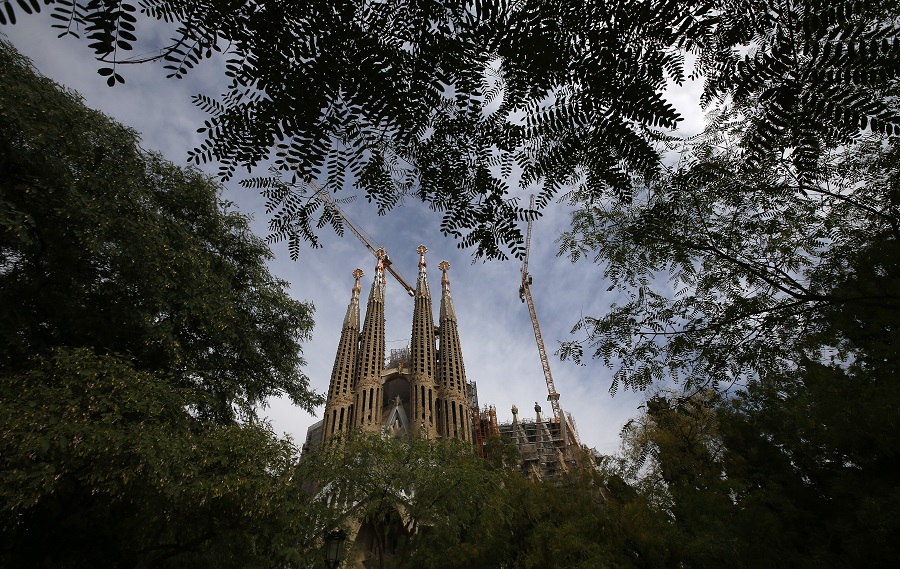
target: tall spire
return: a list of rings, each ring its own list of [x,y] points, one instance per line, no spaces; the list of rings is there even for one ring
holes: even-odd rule
[[[438,379],[440,388],[445,399],[440,430],[445,437],[472,441],[470,426],[470,411],[468,401],[468,387],[466,381],[465,370],[457,327],[457,320],[450,293],[450,285],[448,273],[450,265],[446,260],[439,263],[439,268],[442,272],[442,294],[440,310],[440,343]]]
[[[349,431],[351,427],[354,397],[353,388],[358,349],[359,329],[359,315],[360,279],[364,274],[358,267],[353,273],[355,284],[352,290],[352,295],[343,324],[341,335],[332,372],[327,399],[323,429],[323,441]]]
[[[417,252],[419,255],[417,284],[415,296],[417,297],[422,296],[426,296],[430,298],[430,291],[428,286],[426,268],[425,253],[427,252],[427,248],[424,244],[417,247]]]
[[[435,437],[438,431],[437,426],[436,410],[440,402],[436,381],[436,341],[431,298],[427,280],[425,256],[427,249],[423,244],[416,249],[419,254],[419,269],[416,292],[414,299],[414,310],[411,337],[411,407],[410,422],[413,433],[431,438]]]
[[[438,266],[442,273],[442,277],[441,281],[442,287],[442,296],[440,308],[440,321],[442,322],[446,319],[450,319],[456,322],[456,317],[450,293],[450,285],[448,273],[450,265],[445,259]]]
[[[385,343],[384,292],[385,283],[384,270],[384,262],[385,252],[383,248],[376,252],[377,261],[373,283],[371,288],[358,352],[354,385],[354,414],[355,424],[365,431],[375,431],[381,428],[382,398],[381,373],[384,367]]]

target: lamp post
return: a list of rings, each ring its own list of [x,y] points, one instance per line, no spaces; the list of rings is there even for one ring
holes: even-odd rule
[[[336,569],[340,566],[342,559],[342,548],[347,535],[341,528],[327,533],[325,537],[325,560],[327,569]]]

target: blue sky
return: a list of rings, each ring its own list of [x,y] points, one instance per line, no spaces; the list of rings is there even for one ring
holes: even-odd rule
[[[500,421],[511,419],[511,406],[516,403],[522,416],[532,416],[535,401],[550,413],[541,365],[527,309],[518,296],[520,261],[473,263],[470,251],[458,249],[455,241],[439,234],[439,216],[413,200],[379,218],[374,207],[361,198],[343,207],[351,219],[388,250],[395,267],[414,284],[417,262],[416,246],[426,244],[431,291],[440,291],[439,261],[446,259],[451,263],[450,276],[468,380],[477,382],[480,404],[496,406]],[[187,152],[202,140],[196,131],[206,117],[189,100],[196,93],[215,95],[222,91],[222,62],[207,61],[181,80],[167,79],[161,65],[128,66],[122,69],[126,84],[108,88],[85,42],[57,38],[46,11],[38,16],[21,16],[18,24],[0,29],[41,73],[82,94],[87,105],[100,110],[141,133],[143,148],[160,152],[176,164],[186,164]],[[616,292],[608,292],[601,268],[585,260],[575,264],[557,254],[556,238],[569,225],[566,205],[554,203],[534,226],[529,267],[534,279],[532,290],[562,408],[574,416],[582,442],[607,454],[618,449],[620,429],[635,414],[645,394],[619,391],[614,398],[608,393],[612,372],[599,361],[589,361],[581,367],[553,356],[560,341],[571,339],[570,330],[582,315],[600,316],[616,298]],[[352,270],[362,267],[364,291],[370,285],[375,260],[348,230],[343,238],[323,229],[321,249],[302,248],[298,261],[292,261],[284,244],[273,245],[275,258],[269,266],[274,274],[290,284],[290,295],[316,305],[313,339],[304,344],[305,370],[317,392],[326,391],[343,318],[353,285]],[[405,347],[411,334],[412,302],[399,285],[389,277],[386,303],[387,349]],[[319,419],[283,401],[274,399],[265,411],[277,432],[288,434],[301,444],[310,425]],[[240,210],[253,218],[252,228],[260,237],[267,234],[263,201],[256,192],[228,182],[223,196],[237,203]],[[696,105],[698,85],[669,90],[670,99],[686,118],[682,130],[689,135],[700,129],[700,112]],[[213,174],[215,163],[206,167]]]

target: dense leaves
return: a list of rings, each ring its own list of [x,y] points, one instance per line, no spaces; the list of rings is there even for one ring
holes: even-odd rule
[[[766,373],[777,373],[793,369],[801,353],[814,358],[821,352],[845,356],[839,329],[829,325],[830,333],[815,335],[831,312],[869,310],[884,317],[895,314],[900,298],[891,284],[896,278],[896,265],[891,259],[899,237],[896,180],[898,176],[897,140],[874,137],[823,153],[816,166],[821,173],[813,183],[801,183],[789,156],[767,162],[764,168],[748,165],[728,139],[719,137],[698,145],[660,183],[648,185],[632,205],[596,201],[573,214],[573,231],[563,235],[562,248],[574,257],[591,256],[606,267],[605,276],[626,292],[625,300],[601,317],[584,319],[578,327],[587,331],[593,355],[618,368],[616,385],[642,389],[654,382],[671,379],[688,386],[710,382],[714,386],[742,383]],[[585,343],[566,345],[565,356],[580,357]]]
[[[474,457],[471,446],[454,441],[435,442],[424,439],[398,439],[355,433],[347,439],[332,442],[314,454],[304,457],[296,476],[314,491],[312,500],[325,527],[346,527],[354,537],[349,557],[391,567],[422,567],[414,558],[438,543],[459,543],[462,533],[480,514],[482,502],[508,474],[491,468],[488,464]]]
[[[897,531],[900,508],[897,493],[897,378],[872,375],[857,366],[850,370],[809,362],[789,376],[769,377],[735,396],[724,398],[707,390],[689,398],[658,395],[648,401],[645,414],[626,428],[620,473],[644,496],[647,513],[665,513],[664,536],[673,555],[686,567],[749,567],[772,566],[810,567],[889,566],[898,553],[893,535]]]
[[[836,4],[817,0],[771,0],[747,10],[743,2],[722,2],[722,13],[701,57],[698,70],[706,79],[705,100],[731,98],[738,107],[746,110],[748,118],[742,140],[751,160],[764,160],[767,154],[778,149],[786,134],[794,148],[793,163],[801,172],[815,168],[816,160],[824,145],[847,141],[866,128],[873,133],[900,134],[900,118],[896,106],[886,100],[896,88],[900,51],[896,2],[860,0]]]
[[[140,50],[162,60],[172,77],[182,77],[206,58],[224,56],[229,85],[221,97],[201,93],[194,101],[211,116],[201,130],[208,137],[191,155],[198,162],[218,161],[223,178],[233,177],[238,166],[255,167],[273,158],[279,176],[255,184],[281,188],[269,195],[274,239],[314,239],[316,220],[339,227],[302,183],[312,180],[340,193],[353,183],[382,211],[393,207],[406,195],[415,195],[443,213],[443,230],[480,256],[497,257],[522,253],[518,221],[535,215],[570,185],[580,186],[594,198],[614,196],[628,203],[635,182],[657,178],[667,134],[682,119],[662,93],[667,86],[682,85],[688,73],[705,80],[704,105],[735,104],[748,121],[739,136],[752,163],[764,162],[787,136],[794,165],[802,177],[815,166],[824,145],[849,141],[865,130],[888,135],[900,128],[900,116],[886,98],[896,86],[899,51],[896,2],[862,0],[838,6],[822,1],[702,2],[697,0],[483,1],[372,2],[367,0],[289,3],[143,2],[138,10],[132,3],[91,0],[55,3],[53,16],[63,35],[85,33],[110,85],[122,80],[120,65],[148,59],[127,55],[137,42],[149,40],[164,22],[172,40]],[[538,192],[537,212],[521,208],[517,188]],[[685,69],[685,54],[697,56],[694,70]]]
[[[355,436],[325,448],[302,463],[297,475],[315,483],[319,491],[314,499],[327,523],[347,527],[355,538],[348,555],[359,566],[435,568],[442,567],[661,567],[670,561],[662,534],[666,531],[665,516],[648,508],[643,498],[618,477],[609,477],[592,468],[550,483],[535,482],[517,472],[474,457],[470,447],[433,441],[386,439],[380,436]]]
[[[688,312],[694,317],[709,317],[708,325],[679,330],[657,346],[677,357],[654,354],[651,365],[676,367],[693,362],[691,388],[650,397],[644,414],[626,427],[621,475],[636,487],[653,509],[669,517],[673,551],[686,567],[758,566],[889,566],[898,554],[893,534],[899,529],[898,472],[898,333],[900,321],[898,246],[896,227],[896,145],[869,141],[860,148],[847,149],[839,171],[853,181],[852,192],[835,174],[822,189],[834,192],[831,196],[802,196],[823,206],[806,217],[809,234],[787,227],[782,236],[773,231],[743,236],[741,257],[726,258],[728,233],[721,232],[716,247],[678,250],[697,260],[694,286],[672,301],[654,300],[658,306],[699,306],[698,296],[728,290],[730,278],[745,284],[742,295],[720,296],[709,312]],[[821,231],[809,219],[815,217],[830,228],[812,253],[802,245]],[[789,247],[755,248],[774,234]],[[727,370],[734,361],[747,370],[737,383]],[[799,263],[779,273],[775,258]],[[773,254],[769,261],[753,264],[751,254]],[[744,221],[733,215],[730,224],[740,231]],[[708,262],[698,252],[719,252]],[[796,222],[782,212],[782,223]],[[644,324],[654,319],[644,311]],[[743,336],[728,335],[741,329]]]
[[[300,370],[300,342],[312,328],[311,307],[287,297],[285,283],[273,279],[264,263],[271,253],[249,230],[245,219],[219,202],[216,186],[196,172],[183,170],[139,150],[135,133],[84,107],[75,96],[58,91],[46,80],[34,76],[27,64],[4,45],[0,118],[0,199],[3,230],[0,243],[0,336],[5,347],[0,358],[0,370],[19,371],[30,356],[55,346],[83,346],[110,353],[128,354],[140,369],[170,372],[182,386],[196,388],[194,404],[201,415],[226,420],[237,414],[252,418],[253,406],[271,395],[286,394],[308,410],[318,401]]]
[[[575,477],[552,484],[535,482],[515,473],[506,473],[502,487],[494,489],[482,502],[474,522],[466,527],[459,540],[427,539],[428,547],[422,548],[413,559],[418,567],[553,567],[558,568],[623,567],[662,566],[662,561],[646,542],[637,543],[635,529],[623,526],[621,518],[623,504],[632,500],[631,494],[621,501],[608,490],[606,478],[595,472],[584,472]],[[649,530],[651,526],[646,526],[638,531]]]
[[[141,566],[194,567],[251,566],[279,556],[277,541],[291,531],[296,502],[289,484],[296,450],[261,426],[218,425],[197,421],[184,410],[191,400],[191,391],[174,387],[168,376],[136,370],[130,362],[111,356],[98,356],[87,348],[54,350],[45,358],[34,358],[27,373],[4,375],[0,410],[5,418],[0,437],[0,559],[5,566],[28,567]]]
[[[34,73],[29,63],[5,43],[0,44],[0,343],[0,565],[20,567],[183,567],[262,566],[297,556],[290,547],[303,532],[300,492],[292,483],[297,450],[256,420],[256,409],[269,395],[286,395],[308,410],[320,401],[301,372],[300,342],[311,330],[311,306],[288,298],[284,283],[273,279],[265,265],[269,249],[249,232],[246,220],[218,200],[218,187],[197,172],[183,170],[138,148],[136,134],[83,105],[79,98]]]

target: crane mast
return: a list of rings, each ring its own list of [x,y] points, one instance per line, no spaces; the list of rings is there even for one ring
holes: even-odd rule
[[[384,248],[376,249],[355,226],[337,205],[326,193],[314,183],[310,181],[309,183],[314,189],[316,194],[335,210],[344,222],[373,255],[378,256],[377,252]],[[410,297],[415,297],[415,289],[408,284],[391,266],[391,262],[385,251],[383,262],[383,266],[397,281],[406,291]]]
[[[548,399],[552,406],[555,419],[559,422],[564,438],[564,444],[567,448],[568,444],[566,435],[565,420],[559,404],[559,394],[556,390],[538,320],[530,288],[532,278],[528,271],[528,263],[530,251],[530,244],[532,229],[532,220],[529,219],[527,225],[525,252],[521,273],[522,279],[519,291],[520,299],[527,304],[530,316],[548,390]],[[534,209],[534,196],[532,195],[530,201],[530,209]]]

